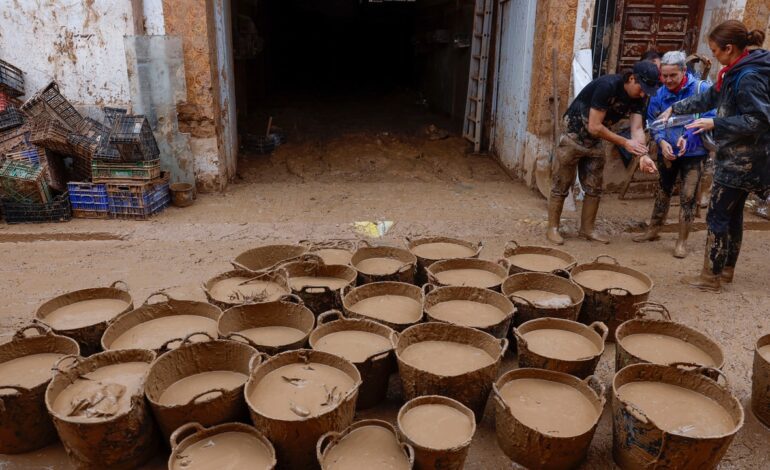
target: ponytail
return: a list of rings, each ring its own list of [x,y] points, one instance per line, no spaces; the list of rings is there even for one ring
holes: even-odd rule
[[[763,31],[759,30],[753,30],[748,33],[747,38],[748,42],[747,46],[754,46],[761,47],[764,43],[766,35]]]
[[[718,45],[722,49],[731,44],[741,51],[750,46],[762,46],[765,39],[765,33],[759,30],[754,30],[750,32],[742,22],[735,20],[728,20],[715,27],[709,34],[709,39]]]

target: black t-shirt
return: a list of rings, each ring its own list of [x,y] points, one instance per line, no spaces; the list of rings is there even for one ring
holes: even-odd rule
[[[644,115],[645,101],[641,99],[633,99],[625,92],[623,76],[618,74],[602,76],[588,83],[573,101],[566,112],[565,117],[567,124],[566,132],[579,143],[587,147],[592,147],[598,144],[600,139],[591,136],[588,131],[589,112],[591,108],[607,112],[603,124],[608,127],[623,119],[627,118],[632,114]]]

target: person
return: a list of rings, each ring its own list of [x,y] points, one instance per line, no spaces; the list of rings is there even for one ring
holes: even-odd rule
[[[658,70],[652,62],[640,61],[629,71],[623,74],[604,75],[590,82],[571,103],[564,116],[564,130],[557,144],[548,209],[548,226],[546,237],[553,244],[561,245],[565,242],[559,232],[560,220],[564,202],[577,174],[585,194],[582,210],[579,234],[582,238],[603,243],[609,243],[608,239],[596,232],[595,225],[602,189],[604,158],[600,143],[604,141],[621,146],[633,154],[643,156],[639,163],[643,171],[656,172],[654,163],[649,157],[643,125],[644,97],[656,93],[658,84]],[[625,138],[611,131],[608,127],[630,116],[631,138]]]
[[[661,69],[662,59],[660,54],[657,50],[651,49],[644,53],[641,57],[641,61],[648,61],[654,63],[659,70]]]
[[[673,114],[689,114],[717,108],[717,118],[699,118],[686,127],[698,133],[712,130],[717,147],[715,165],[714,182],[707,217],[708,228],[703,267],[699,275],[684,278],[683,282],[702,290],[719,292],[723,283],[732,283],[742,243],[744,206],[749,193],[765,194],[770,184],[770,166],[768,154],[770,150],[770,52],[759,48],[766,36],[761,30],[748,31],[744,24],[736,20],[728,20],[714,28],[708,36],[710,48],[715,58],[725,67],[719,72],[717,83],[706,92],[677,103],[663,113],[660,118],[667,118]]]
[[[678,176],[681,180],[680,192],[679,234],[674,250],[674,257],[683,258],[687,255],[686,244],[695,215],[698,191],[704,167],[704,162],[708,157],[708,151],[704,146],[700,136],[682,126],[677,126],[663,129],[651,129],[651,135],[658,148],[659,186],[655,194],[655,200],[649,226],[645,233],[632,239],[637,242],[655,241],[660,238],[659,234],[666,220],[674,187]],[[687,55],[681,51],[666,52],[662,59],[661,76],[664,85],[650,100],[647,110],[648,123],[655,121],[659,114],[677,102],[694,95],[705,92],[711,87],[709,83],[698,79],[687,71]],[[715,117],[715,112],[711,110],[702,117]]]

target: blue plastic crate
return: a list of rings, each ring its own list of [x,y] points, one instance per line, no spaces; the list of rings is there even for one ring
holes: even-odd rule
[[[169,205],[170,201],[169,185],[167,180],[162,180],[158,183],[149,185],[108,185],[108,191],[109,213],[111,218],[126,219],[137,219],[141,220],[146,219],[162,210]]]
[[[107,191],[105,184],[100,184],[77,182],[69,182],[68,187],[70,202],[73,209],[89,211],[107,212],[109,207]]]

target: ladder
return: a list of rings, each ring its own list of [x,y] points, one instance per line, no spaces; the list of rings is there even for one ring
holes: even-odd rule
[[[474,152],[479,153],[481,149],[482,127],[488,71],[489,56],[491,40],[494,0],[475,0],[473,31],[471,45],[471,51],[468,90],[463,131],[463,137],[470,141],[474,144]]]

